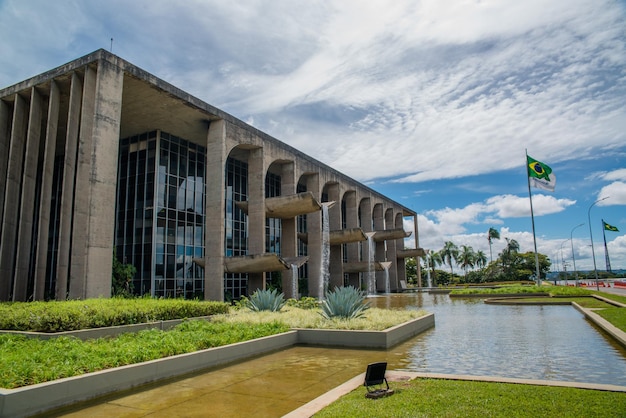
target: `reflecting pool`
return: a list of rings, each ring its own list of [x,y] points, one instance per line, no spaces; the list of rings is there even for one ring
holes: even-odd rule
[[[372,306],[391,308],[423,309],[435,314],[435,327],[403,344],[406,358],[397,368],[409,371],[510,377],[626,385],[626,350],[616,343],[601,330],[585,319],[583,315],[571,306],[490,305],[484,303],[482,299],[466,298],[451,298],[447,295],[415,293],[372,298]]]

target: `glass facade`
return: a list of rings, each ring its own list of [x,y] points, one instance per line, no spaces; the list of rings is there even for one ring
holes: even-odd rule
[[[226,165],[226,180],[225,191],[226,195],[225,220],[225,257],[243,256],[248,254],[248,218],[244,211],[237,207],[235,202],[240,201],[247,201],[248,191],[247,187],[248,179],[248,163],[231,158],[228,158]],[[243,296],[247,296],[247,274],[243,273],[232,274],[227,272],[224,276],[225,281],[224,283],[225,299],[237,299]]]
[[[206,148],[161,131],[153,131],[121,140],[120,145],[116,219],[116,252],[120,262],[133,264],[137,270],[133,284],[134,292],[141,295],[149,294],[155,297],[165,297],[204,298],[204,270],[192,260],[204,257],[205,193],[205,174]]]
[[[271,253],[280,254],[281,252],[280,241],[282,228],[281,219],[275,218],[266,218],[266,252]],[[281,196],[281,177],[272,173],[267,173],[265,181],[265,197],[267,198]]]

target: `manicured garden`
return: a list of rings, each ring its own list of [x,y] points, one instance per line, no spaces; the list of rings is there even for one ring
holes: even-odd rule
[[[0,387],[13,388],[140,362],[246,341],[285,332],[293,328],[349,329],[362,330],[382,330],[425,315],[424,311],[371,309],[364,301],[364,295],[353,292],[337,304],[349,301],[354,309],[341,310],[330,303],[319,304],[315,299],[281,301],[278,295],[260,301],[253,297],[233,307],[223,303],[175,300],[133,299],[105,299],[64,302],[10,303],[0,304],[0,328],[14,330],[47,332],[138,323],[159,320],[211,316],[209,320],[188,320],[167,331],[154,329],[122,334],[113,338],[101,338],[83,341],[73,337],[60,337],[44,340],[13,334],[0,334],[0,370],[6,371],[0,375]],[[264,302],[273,308],[265,310]]]

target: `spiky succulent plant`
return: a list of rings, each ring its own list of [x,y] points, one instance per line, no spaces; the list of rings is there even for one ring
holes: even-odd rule
[[[267,311],[276,312],[280,311],[285,304],[284,294],[279,292],[275,289],[271,290],[258,290],[252,294],[246,304],[249,309],[253,311]]]
[[[321,314],[325,319],[336,318],[349,319],[361,317],[370,306],[369,302],[365,302],[366,293],[351,286],[346,287],[338,287],[333,291],[328,292],[325,299],[320,306],[322,310]]]

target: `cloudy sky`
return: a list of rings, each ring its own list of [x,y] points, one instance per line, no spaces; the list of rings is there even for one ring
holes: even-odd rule
[[[551,258],[555,268],[562,269],[561,252],[568,270],[572,269],[572,242],[577,269],[593,269],[591,231],[599,271],[606,268],[601,218],[621,231],[606,233],[612,269],[626,267],[626,3],[622,0],[507,0],[325,1],[305,0],[178,1],[0,0],[0,89],[104,47],[132,63],[389,196],[418,213],[420,247],[439,250],[447,240],[489,253],[486,232],[492,226],[500,231],[502,239],[493,243],[494,256],[504,247],[505,237],[519,241],[522,251],[534,250],[526,170],[526,153],[550,166],[558,178],[555,193],[532,189],[538,250]]]

